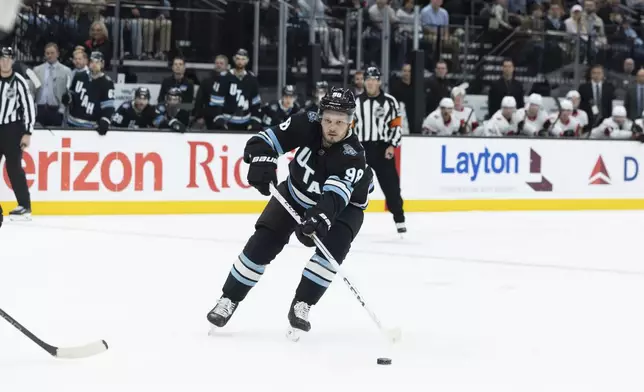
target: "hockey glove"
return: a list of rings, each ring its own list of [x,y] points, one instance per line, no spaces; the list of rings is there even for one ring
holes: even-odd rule
[[[635,133],[643,133],[644,131],[638,124],[634,124],[632,128],[632,131]]]
[[[100,119],[99,118],[97,131],[99,135],[104,136],[106,135],[109,129],[110,123],[109,119],[108,119],[104,117]]]
[[[548,131],[546,127],[545,129],[543,129],[538,132],[538,136],[541,137],[547,137],[548,135]]]
[[[610,127],[606,127],[604,130],[604,135],[608,137],[610,136],[612,132],[612,128]]]
[[[219,118],[215,120],[213,125],[215,130],[227,130],[227,124],[225,119],[223,118]]]
[[[186,126],[178,120],[176,119],[172,119],[171,121],[170,119],[169,125],[172,130],[177,132],[184,133],[186,130]]]
[[[315,234],[321,239],[325,237],[328,233],[331,227],[331,223],[329,219],[326,214],[319,211],[314,208],[308,210],[305,214],[305,220],[300,226],[301,233],[305,236],[310,237]]]
[[[576,135],[574,130],[567,130],[562,133],[562,136],[567,137],[575,137]]]
[[[277,157],[273,156],[255,156],[251,157],[250,154],[245,157],[245,162],[250,164],[247,179],[249,184],[254,187],[263,195],[270,196],[270,190],[269,183],[277,184],[277,176],[276,172],[277,168]]]
[[[71,94],[72,93],[68,91],[62,95],[61,102],[64,106],[69,106],[72,100]]]

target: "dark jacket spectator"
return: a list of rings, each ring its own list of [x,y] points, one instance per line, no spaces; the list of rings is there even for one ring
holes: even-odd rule
[[[602,120],[611,116],[612,110],[612,102],[615,98],[615,87],[610,83],[604,81],[604,73],[602,65],[596,65],[591,68],[591,80],[579,86],[579,91],[581,98],[579,109],[585,110],[588,115],[591,122],[597,123]],[[593,107],[596,107],[598,114],[594,115]],[[599,98],[594,97],[599,93]]]
[[[427,92],[426,99],[426,113],[431,113],[438,107],[439,103],[442,98],[450,97],[451,87],[447,78],[448,71],[446,62],[442,61],[437,61],[434,74],[428,79],[426,87]]]
[[[89,55],[91,52],[98,51],[102,53],[104,58],[106,68],[110,67],[110,63],[113,55],[112,46],[109,40],[109,34],[105,22],[97,21],[92,23],[90,31],[90,38],[84,42],[84,45],[87,49]]]

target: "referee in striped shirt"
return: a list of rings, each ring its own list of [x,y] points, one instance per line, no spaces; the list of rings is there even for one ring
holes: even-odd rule
[[[393,96],[386,93],[381,89],[380,72],[377,67],[369,67],[364,74],[365,82],[365,91],[356,98],[355,129],[359,139],[365,148],[367,163],[375,171],[378,181],[385,196],[388,209],[392,212],[398,233],[405,233],[406,231],[403,203],[400,190],[400,181],[394,158],[395,148],[400,145],[402,133],[400,111],[398,102]]]
[[[31,201],[25,173],[22,164],[22,158],[23,150],[29,146],[35,120],[35,111],[34,102],[29,90],[29,86],[25,78],[13,70],[14,54],[12,47],[1,47],[0,52],[0,162],[5,156],[7,173],[19,206],[9,213],[10,217],[20,219],[28,219],[31,214]]]

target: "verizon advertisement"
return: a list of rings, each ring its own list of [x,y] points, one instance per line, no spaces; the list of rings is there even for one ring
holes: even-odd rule
[[[32,145],[24,155],[24,165],[36,213],[39,204],[47,206],[46,213],[58,213],[57,205],[65,203],[64,213],[69,213],[75,202],[87,202],[79,213],[92,213],[94,206],[102,205],[103,214],[109,212],[112,205],[132,203],[127,212],[134,213],[148,203],[162,203],[164,212],[181,213],[188,211],[185,202],[196,201],[207,206],[219,205],[218,209],[204,207],[204,211],[225,211],[229,206],[239,213],[245,211],[249,202],[256,202],[247,212],[256,211],[266,199],[246,183],[247,167],[241,156],[249,134],[190,134],[131,132],[112,132],[103,137],[92,131],[37,131],[32,138]],[[644,146],[636,142],[626,141],[448,138],[409,137],[403,143],[399,157],[402,193],[408,211],[428,211],[458,209],[460,202],[469,209],[485,209],[487,204],[477,201],[498,201],[501,208],[504,200],[525,201],[517,208],[530,208],[530,202],[537,200],[644,199]],[[15,201],[3,163],[3,178],[0,182],[0,203]],[[372,195],[372,210],[384,211],[383,195],[378,187]],[[288,162],[294,157],[292,151],[280,160],[278,174],[280,179],[286,179]],[[443,201],[451,201],[448,207],[435,207]],[[202,211],[193,207],[190,212]]]

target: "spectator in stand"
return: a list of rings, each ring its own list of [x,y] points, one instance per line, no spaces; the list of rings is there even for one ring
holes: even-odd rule
[[[621,13],[620,4],[620,0],[604,0],[605,2],[598,7],[597,15],[602,19],[604,25],[615,23],[615,16]]]
[[[578,3],[571,8],[570,17],[564,21],[565,29],[566,32],[575,36],[572,39],[572,47],[575,47],[575,43],[577,35],[580,40],[580,46],[581,50],[580,57],[577,61],[581,63],[587,58],[587,49],[589,40],[588,27],[584,22],[582,17],[583,9]]]
[[[382,37],[385,14],[387,14],[389,22],[390,32],[395,31],[395,27],[398,22],[393,8],[388,4],[388,0],[377,0],[376,3],[369,7],[368,12],[368,27],[365,33],[366,47],[365,62],[369,64],[379,64],[381,59]],[[390,48],[395,49],[393,44]]]
[[[635,73],[635,63],[632,58],[628,58],[623,61],[622,67],[622,73],[612,73],[611,81],[615,87],[615,94],[617,99],[621,100],[625,100],[629,89],[636,82]],[[627,109],[629,107],[625,105]]]
[[[182,96],[181,103],[193,103],[194,99],[194,82],[185,76],[186,69],[185,58],[178,56],[173,59],[172,66],[172,71],[173,75],[163,79],[157,102],[164,102],[166,94],[171,88],[176,87],[181,91]]]
[[[89,34],[90,38],[85,42],[85,46],[88,52],[101,52],[103,56],[105,67],[109,66],[113,54],[112,50],[112,46],[109,40],[109,34],[105,23],[101,21],[97,21],[92,23]]]
[[[615,98],[614,88],[612,84],[604,81],[604,67],[598,64],[591,67],[590,74],[591,80],[579,86],[579,91],[581,98],[579,108],[583,110],[588,114],[590,123],[598,123],[611,116],[612,110],[612,102]]]
[[[425,6],[421,11],[420,19],[424,34],[425,40],[431,45],[439,44],[439,38],[442,46],[442,51],[451,54],[451,67],[454,72],[458,72],[460,68],[459,54],[460,50],[458,38],[450,36],[449,25],[449,15],[446,10],[442,8],[443,0],[431,0],[429,5]],[[440,53],[435,53],[435,62],[439,59]],[[434,53],[438,49],[434,47]]]
[[[168,10],[149,10],[143,22],[142,27],[143,37],[143,51],[147,57],[153,57],[161,60],[165,60],[171,48],[171,24],[170,15]],[[171,3],[167,0],[157,0],[159,6],[170,7]],[[158,35],[158,39],[154,38]]]
[[[522,84],[514,78],[514,72],[515,68],[512,59],[507,59],[503,61],[502,72],[502,77],[497,81],[491,84],[488,96],[488,117],[490,117],[499,110],[500,110],[503,97],[508,96],[514,97],[514,101],[516,102],[516,107],[520,108],[524,108],[524,90]]]
[[[596,2],[593,0],[584,0],[584,6],[582,18],[583,22],[588,28],[588,32],[590,35],[588,50],[588,56],[592,59],[600,60],[604,58],[605,51],[607,44],[607,40],[605,32],[604,22],[602,20],[596,13]]]
[[[46,62],[34,68],[35,73],[41,82],[41,86],[35,91],[37,110],[37,114],[36,121],[45,127],[56,126],[61,126],[63,121],[64,106],[61,104],[63,95],[67,93],[67,85],[71,82],[72,74],[70,69],[62,64],[58,61],[59,55],[58,46],[54,43],[48,43],[45,48],[45,52]]]
[[[359,70],[355,72],[354,77],[353,86],[354,84],[354,91],[353,89],[354,96],[358,96],[364,92],[364,72]]]
[[[636,83],[628,89],[625,97],[624,104],[628,114],[628,118],[635,120],[641,117],[644,110],[644,69],[640,69],[637,73],[636,78]]]
[[[85,48],[81,46],[77,46],[73,53],[73,62],[74,68],[72,71],[72,76],[78,72],[89,72],[88,65],[88,57]]]
[[[488,30],[487,32],[488,40],[494,47],[500,44],[514,28],[510,23],[508,6],[507,4],[507,0],[496,0],[493,5],[486,10],[486,13],[489,18],[488,23]]]
[[[396,11],[396,18],[398,19],[399,23],[397,31],[397,40],[399,43],[397,53],[398,65],[402,66],[407,61],[407,53],[410,51],[413,43],[414,8],[415,4],[414,0],[405,0],[403,6]]]
[[[545,27],[542,8],[540,4],[535,3],[531,5],[531,13],[529,17],[524,18],[521,28],[522,32],[526,35],[518,57],[525,60],[529,70],[534,74],[538,74],[542,72],[545,46],[544,39]]]
[[[431,113],[438,108],[440,101],[444,98],[449,98],[450,96],[451,87],[447,78],[448,70],[447,63],[441,60],[436,63],[435,71],[433,75],[428,79],[427,83],[428,91],[426,95],[427,99],[426,106],[427,113]]]
[[[312,27],[319,36],[323,55],[326,60],[328,65],[334,67],[343,65],[347,60],[344,55],[344,41],[343,32],[340,28],[331,27],[326,20],[326,13],[331,11],[322,0],[298,0],[298,6],[302,13],[302,19],[309,22],[312,16],[314,16],[314,23]]]
[[[626,0],[626,6],[635,10],[642,12],[644,11],[644,0]]]
[[[566,50],[566,44],[563,36],[551,34],[545,36],[545,51],[546,55],[544,59],[544,72],[546,73],[559,68],[564,64],[564,57]],[[544,25],[546,32],[565,32],[566,28],[562,19],[563,11],[562,6],[558,3],[552,2],[548,11],[547,16],[544,22]]]

